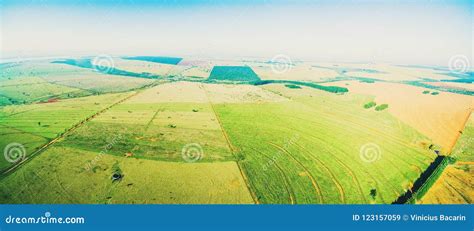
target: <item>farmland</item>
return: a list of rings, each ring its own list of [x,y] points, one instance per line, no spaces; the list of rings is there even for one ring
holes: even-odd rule
[[[313,91],[306,88],[303,92],[294,93],[292,89],[276,86],[268,86],[270,90],[291,98],[292,102],[254,105],[244,104],[222,105],[216,107],[225,129],[229,134],[230,139],[243,157],[242,163],[248,173],[250,181],[262,203],[389,203],[400,195],[418,175],[420,170],[427,166],[434,156],[419,144],[425,141],[424,137],[388,114],[381,112],[366,112],[359,105],[366,101],[365,97],[340,96],[329,93]],[[359,151],[365,144],[374,144],[380,149],[374,155],[382,155],[380,160],[375,156],[366,163],[359,158]],[[345,120],[339,122],[335,119],[343,115]],[[371,196],[371,190],[376,190],[376,196]],[[348,140],[343,137],[355,137]]]
[[[56,60],[40,60],[38,61],[22,62],[17,64],[5,65],[0,76],[0,106],[7,105],[27,104],[31,103],[44,102],[51,98],[64,99],[87,96],[105,93],[130,91],[151,84],[154,80],[139,78],[124,78],[116,75],[99,73],[90,67],[85,68],[68,65]]]
[[[209,80],[232,81],[241,81],[248,82],[259,81],[260,79],[257,75],[250,67],[242,66],[214,66],[211,73],[210,72]]]
[[[0,149],[5,150],[13,143],[24,148],[23,163],[2,158],[0,162],[0,203],[179,203],[346,204],[390,204],[407,192],[439,155],[454,155],[456,162],[448,166],[419,203],[472,203],[472,193],[467,186],[472,185],[473,131],[471,111],[473,107],[472,96],[448,91],[440,83],[437,89],[421,87],[404,81],[420,81],[415,75],[431,75],[433,81],[452,80],[457,78],[435,70],[411,67],[363,64],[339,64],[296,62],[287,67],[287,71],[280,73],[273,70],[274,63],[269,61],[207,60],[153,56],[108,57],[109,66],[95,66],[93,57],[36,60],[6,65],[0,77]]]
[[[122,158],[104,154],[96,164],[94,171],[87,171],[83,168],[87,161],[96,158],[99,153],[73,149],[58,145],[39,156],[32,162],[3,180],[0,189],[0,203],[83,203],[106,204],[120,203],[139,204],[164,203],[252,203],[252,200],[241,179],[236,165],[232,162],[188,164],[184,163],[162,162],[131,158]],[[110,182],[111,166],[117,161],[125,176],[121,182],[117,183]]]
[[[474,133],[474,115],[471,114],[470,118],[466,123],[466,125],[451,155],[456,161],[455,163],[448,167],[437,182],[420,202],[424,204],[472,204],[474,200],[474,193],[472,189],[474,186],[474,181],[472,177],[474,173],[474,139],[473,141]]]
[[[6,106],[1,108],[0,113],[0,126],[2,129],[0,145],[4,150],[9,143],[15,142],[20,143],[25,147],[26,151],[25,155],[28,156],[42,146],[62,134],[69,129],[105,108],[125,97],[129,96],[133,93],[121,93],[99,96],[94,96],[56,101],[48,103],[13,106]],[[4,170],[13,164],[2,158],[0,162],[0,170]]]

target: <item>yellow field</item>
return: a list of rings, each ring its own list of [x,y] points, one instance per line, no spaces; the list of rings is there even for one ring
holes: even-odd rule
[[[0,186],[0,203],[74,203],[101,204],[105,203],[150,204],[154,203],[174,204],[189,203],[193,204],[224,203],[253,203],[251,196],[242,178],[235,162],[193,163],[187,163],[165,162],[132,158],[126,158],[69,148],[53,147],[3,180]],[[125,177],[119,182],[113,183],[110,178],[111,174],[111,166],[117,161]],[[86,171],[84,167],[87,161],[95,158],[99,159],[92,171]]]
[[[345,74],[352,76],[368,78],[391,81],[409,81],[418,80],[424,77],[436,80],[456,79],[453,77],[441,74],[437,71],[432,69],[424,68],[404,67],[386,64],[356,63],[342,63],[340,64],[319,64],[319,66],[333,67],[336,65],[346,68],[367,69],[375,70],[381,73],[371,73],[360,71],[350,71]]]
[[[289,100],[284,97],[265,90],[259,87],[251,85],[210,84],[206,84],[190,82],[174,82],[172,83],[166,83],[149,89],[127,101],[128,104],[139,103],[165,103],[169,102],[182,103],[190,102],[199,103],[208,103],[210,99],[214,103],[246,103],[269,102],[279,102]]]
[[[131,72],[140,73],[145,72],[154,74],[162,76],[166,76],[168,74],[173,70],[175,70],[179,67],[175,65],[165,64],[163,64],[151,62],[134,60],[127,60],[116,58],[113,61],[114,67],[118,69],[127,71]]]
[[[251,85],[236,85],[214,84],[207,84],[202,86],[207,93],[210,99],[214,103],[250,103],[273,102],[277,102],[288,101],[288,99],[284,97],[279,95],[263,89],[259,87]]]
[[[471,162],[470,164],[466,164],[460,163],[453,166],[449,166],[446,168],[441,176],[428,192],[422,199],[419,203],[424,204],[472,204],[474,201],[474,191],[472,190],[474,187],[474,163]]]
[[[331,70],[322,68],[314,67],[310,65],[304,64],[293,66],[282,67],[281,74],[277,69],[277,73],[274,70],[270,64],[262,64],[251,64],[252,69],[258,74],[261,79],[284,80],[289,80],[312,81],[320,81],[337,77],[338,75],[336,71]]]
[[[361,83],[357,81],[342,81],[329,84],[346,87],[350,90],[349,94],[355,93],[376,96],[375,100],[377,104],[389,104],[388,111],[423,134],[432,139],[433,142],[441,146],[444,153],[449,153],[452,149],[459,135],[470,112],[474,107],[473,97],[471,96],[442,92],[438,95],[422,94],[425,88],[411,86],[403,84],[375,82],[376,83]]]
[[[162,84],[147,90],[136,96],[128,101],[126,102],[130,104],[139,103],[146,103],[150,104],[155,103],[178,102],[184,103],[187,102],[208,102],[208,100],[205,93],[201,87],[202,83],[184,82],[174,82],[172,83],[168,83]]]

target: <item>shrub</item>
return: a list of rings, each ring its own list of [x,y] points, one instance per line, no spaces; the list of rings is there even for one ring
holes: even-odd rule
[[[382,104],[380,105],[375,107],[376,112],[377,111],[381,111],[386,109],[387,107],[388,109],[388,104]]]
[[[365,109],[368,109],[373,107],[376,106],[376,103],[372,101],[367,103],[363,106]]]
[[[301,87],[297,85],[291,84],[287,84],[285,85],[287,88],[294,89],[301,89]]]

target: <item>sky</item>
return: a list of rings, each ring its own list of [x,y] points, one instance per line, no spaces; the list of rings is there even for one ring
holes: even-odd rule
[[[351,1],[335,0],[331,1],[249,0],[190,0],[186,1],[172,0],[121,0],[117,1],[107,0],[98,1],[82,0],[0,0],[1,58],[52,56],[104,55],[126,55],[189,56],[223,58],[261,57],[270,59],[276,55],[283,54],[295,60],[305,60],[327,62],[366,62],[447,66],[450,58],[457,55],[467,56],[472,65],[473,43],[473,4],[469,1],[422,0],[418,1]]]

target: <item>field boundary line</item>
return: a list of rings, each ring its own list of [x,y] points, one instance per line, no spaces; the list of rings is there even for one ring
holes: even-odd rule
[[[260,204],[260,202],[255,192],[252,190],[250,182],[245,173],[239,159],[238,158],[235,154],[235,152],[236,148],[234,147],[233,146],[230,140],[230,139],[225,131],[220,119],[220,118],[216,112],[216,111],[212,102],[211,101],[206,89],[203,88],[201,83],[201,88],[204,92],[211,108],[221,129],[223,135],[225,139],[232,154],[236,159],[236,163],[238,167],[240,173],[245,182],[248,189],[253,199],[256,204]]]
[[[32,135],[33,136],[43,138],[47,140],[50,139],[50,138],[34,133],[22,130],[15,127],[8,126],[3,124],[0,124],[0,126],[19,132]],[[2,133],[5,134],[10,134],[8,133]]]
[[[158,113],[164,111],[164,109],[162,108],[158,108],[148,123],[147,123],[145,127],[145,131],[147,131],[148,130],[150,125],[151,125],[153,121],[156,117]]]

